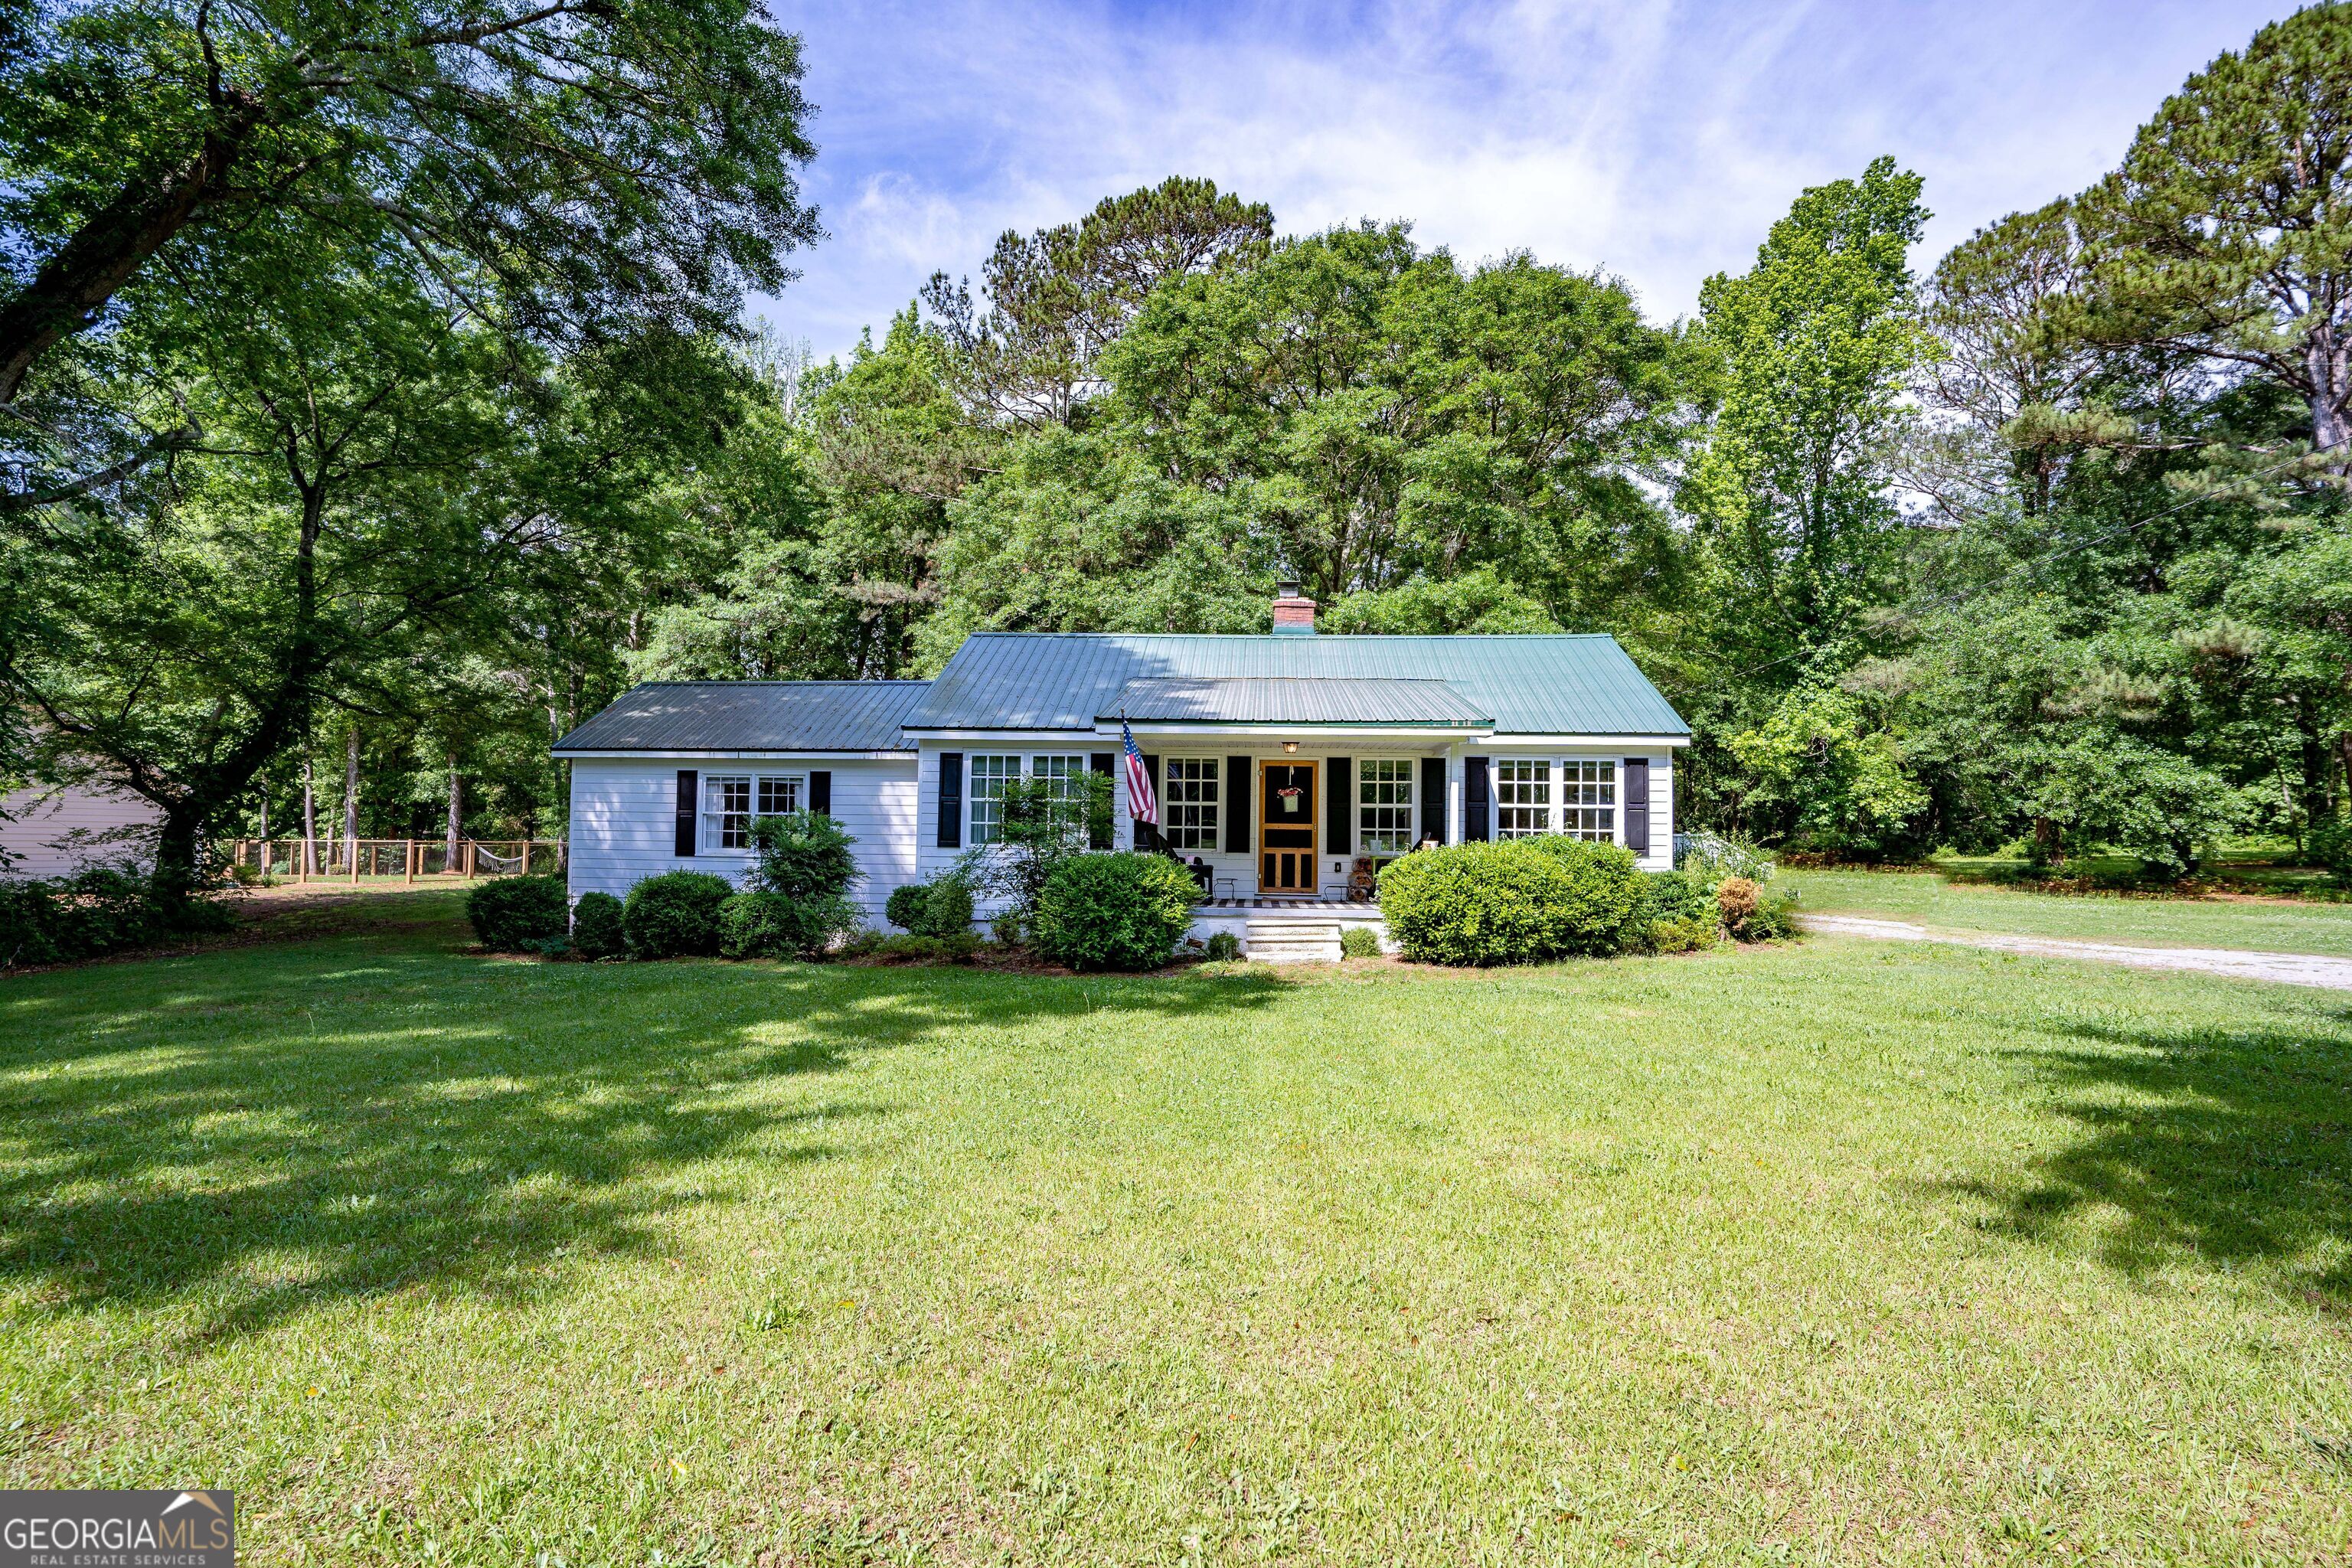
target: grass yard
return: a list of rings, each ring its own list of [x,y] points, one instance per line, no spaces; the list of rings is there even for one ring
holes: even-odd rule
[[[425,892],[387,929],[0,981],[0,1483],[236,1487],[247,1563],[286,1563],[1933,1562],[2344,1563],[2352,1533],[2352,1006],[2342,995],[1943,948],[1825,941],[1793,949],[1467,975],[1402,969],[1042,981],[967,972],[721,965],[553,966],[464,956],[451,894]]]
[[[1948,930],[1996,931],[2148,945],[2216,947],[2352,957],[2352,904],[2259,900],[2229,898],[2174,899],[2097,894],[2055,895],[1951,879],[1934,870],[1784,870],[1774,881],[1798,889],[1801,910],[1811,912],[1881,916]]]

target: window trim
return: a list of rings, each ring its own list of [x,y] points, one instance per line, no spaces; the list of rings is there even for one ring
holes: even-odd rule
[[[1557,758],[1535,755],[1494,756],[1490,763],[1490,790],[1494,816],[1493,837],[1498,842],[1549,836],[1558,830],[1558,803],[1554,789]],[[1532,827],[1507,828],[1507,813],[1538,813],[1540,820]],[[1539,786],[1543,795],[1540,803],[1512,800],[1507,791]],[[1507,775],[1514,767],[1534,767],[1541,770],[1540,779],[1513,780]]]
[[[747,853],[753,849],[749,829],[760,817],[791,814],[767,809],[762,803],[766,784],[789,782],[795,803],[791,811],[805,810],[807,772],[748,771],[743,773],[703,773],[699,785],[700,798],[697,817],[698,844],[709,851]],[[731,784],[744,786],[744,808],[740,812],[726,811],[719,805],[721,790]],[[730,818],[740,818],[735,842],[729,842],[727,824]]]
[[[1024,754],[1015,752],[967,752],[964,762],[964,808],[968,847],[976,849],[996,844],[1001,817],[983,824],[980,817],[982,806],[995,807],[1002,799],[1001,785],[1025,776]],[[1000,773],[982,765],[1008,762],[1010,770]],[[998,785],[997,794],[986,793],[984,785]]]
[[[1420,774],[1421,757],[1365,757],[1357,760],[1356,819],[1355,850],[1359,855],[1392,856],[1410,852],[1419,841]],[[1366,826],[1372,813],[1402,813],[1402,829],[1375,834]],[[1402,797],[1381,803],[1368,798],[1369,792],[1376,788],[1401,786]],[[1373,770],[1401,769],[1401,777],[1373,779]],[[1370,841],[1377,836],[1382,842],[1377,847]]]
[[[1224,759],[1216,755],[1171,755],[1162,757],[1160,792],[1161,837],[1170,848],[1197,854],[1221,852],[1225,807]],[[1175,790],[1178,781],[1175,770],[1188,764],[1206,767],[1206,778],[1182,781],[1191,788],[1205,783],[1211,793],[1208,801],[1178,801]],[[1173,821],[1174,809],[1181,805],[1190,811],[1205,811],[1205,816],[1178,827]],[[1175,836],[1180,832],[1187,836],[1188,842],[1179,843]]]
[[[1590,842],[1622,843],[1623,803],[1621,787],[1622,770],[1615,757],[1585,755],[1562,758],[1559,808],[1559,832]],[[1589,789],[1602,793],[1606,799],[1590,802],[1570,798],[1571,791],[1581,792]],[[1586,826],[1578,821],[1580,815],[1590,813],[1602,818],[1602,826]],[[1570,777],[1570,769],[1580,774],[1587,769],[1597,772],[1596,778]]]

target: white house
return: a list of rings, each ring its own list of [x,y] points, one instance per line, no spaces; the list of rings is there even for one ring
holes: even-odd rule
[[[143,798],[105,784],[38,782],[0,795],[0,875],[42,879],[69,876],[92,865],[125,863],[152,864],[155,829],[162,813]]]
[[[572,764],[570,890],[624,893],[640,878],[677,868],[748,872],[747,824],[763,812],[826,810],[856,837],[863,900],[876,919],[893,888],[934,875],[993,837],[995,803],[1013,777],[1075,780],[1091,770],[1114,780],[1114,847],[1163,848],[1188,861],[1205,886],[1202,930],[1238,910],[1312,903],[1377,919],[1367,900],[1370,873],[1417,845],[1566,833],[1630,846],[1647,869],[1671,868],[1673,767],[1689,728],[1610,636],[1318,637],[1312,603],[1285,584],[1271,636],[978,633],[930,682],[689,682],[639,685],[555,746]],[[1161,804],[1159,828],[1131,820],[1120,750],[1121,722],[1130,725]]]

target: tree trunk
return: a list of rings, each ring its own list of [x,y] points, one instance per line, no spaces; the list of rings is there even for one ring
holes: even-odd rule
[[[449,768],[445,840],[445,872],[453,873],[457,869],[461,830],[461,775],[454,760]]]
[[[320,868],[317,860],[317,824],[312,759],[305,755],[302,765],[303,791],[303,828],[302,871],[307,876],[318,876]]]
[[[359,801],[360,738],[356,723],[347,731],[346,760],[341,815],[346,868],[357,864],[357,815]]]
[[[268,799],[266,789],[259,802],[259,836],[261,846],[261,873],[267,877],[270,864],[268,809]]]
[[[2346,405],[2352,390],[2345,384],[2344,367],[2338,361],[2336,334],[2325,321],[2304,339],[2305,371],[2309,382],[2309,400],[2315,445],[2321,451],[2343,447],[2352,437],[2352,420],[2347,420]],[[2352,468],[2352,454],[2340,453],[2333,466],[2339,473]]]

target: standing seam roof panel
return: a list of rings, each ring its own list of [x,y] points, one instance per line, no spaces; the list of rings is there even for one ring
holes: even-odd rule
[[[1609,636],[1303,637],[980,633],[968,639],[932,683],[929,696],[906,721],[911,730],[1091,730],[1097,714],[1111,710],[1120,688],[1136,679],[1349,679],[1444,681],[1492,717],[1498,732],[1529,734],[1688,734],[1688,726]]]

